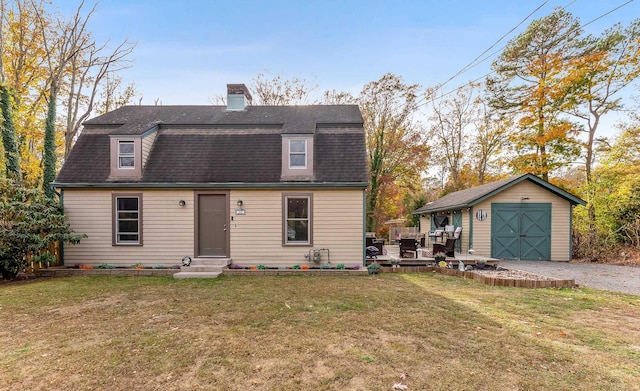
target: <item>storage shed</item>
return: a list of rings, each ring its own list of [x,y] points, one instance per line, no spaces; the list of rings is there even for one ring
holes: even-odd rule
[[[435,221],[437,216],[446,216],[450,224],[456,227],[463,227],[462,237],[457,244],[456,252],[463,254],[468,253],[471,248],[475,256],[484,256],[496,259],[570,261],[572,256],[572,210],[575,205],[586,205],[585,201],[531,174],[524,174],[449,194],[416,210],[412,213],[420,215],[420,232],[427,233],[435,229]]]

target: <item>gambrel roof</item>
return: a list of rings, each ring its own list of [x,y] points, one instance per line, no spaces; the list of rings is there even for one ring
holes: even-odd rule
[[[282,180],[282,137],[299,135],[313,137],[314,176],[310,180],[300,181],[305,186],[342,186],[367,187],[368,179],[363,121],[358,105],[308,105],[304,106],[248,106],[243,110],[228,110],[226,106],[126,106],[84,122],[84,129],[54,182],[56,187],[78,187],[115,185],[148,187],[214,185],[229,187],[268,186],[292,182]],[[110,178],[110,138],[115,137],[144,137],[156,133],[143,168],[141,177],[134,180]]]
[[[544,188],[558,196],[567,200],[573,205],[586,205],[585,201],[547,182],[532,174],[526,173],[475,187],[451,193],[445,196],[427,204],[413,212],[413,214],[421,214],[458,209],[467,208],[471,207],[476,204],[523,181],[530,181]]]

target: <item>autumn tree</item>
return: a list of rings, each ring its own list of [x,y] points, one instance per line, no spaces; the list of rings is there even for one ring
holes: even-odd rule
[[[469,160],[477,182],[475,185],[481,185],[492,181],[500,177],[503,173],[503,168],[504,156],[509,145],[508,140],[513,127],[511,117],[496,112],[492,110],[485,96],[479,96],[476,100],[477,111],[478,115],[475,121],[474,131],[470,138],[471,141],[468,152]]]
[[[596,145],[602,141],[597,138],[597,133],[602,117],[612,111],[623,109],[622,99],[618,94],[640,75],[640,21],[636,20],[625,28],[618,24],[607,30],[598,38],[589,38],[589,52],[574,61],[573,66],[569,71],[574,75],[577,81],[574,85],[574,97],[576,104],[567,111],[579,119],[585,126],[586,139],[583,143],[584,175],[585,181],[583,188],[583,195],[588,201],[587,211],[589,224],[586,232],[588,239],[587,247],[596,252],[598,247],[596,212],[596,204],[591,201],[595,198],[592,174],[596,157]]]
[[[389,215],[383,210],[389,208],[389,200],[396,198],[402,204],[398,188],[413,189],[420,188],[422,181],[420,177],[425,170],[429,151],[420,128],[413,118],[417,108],[417,96],[420,86],[416,84],[405,84],[400,77],[390,73],[382,76],[379,80],[368,83],[364,86],[359,98],[359,104],[363,116],[370,173],[370,181],[367,196],[367,230],[372,231],[377,230]],[[404,211],[398,211],[397,215],[404,215]]]
[[[2,2],[0,20],[2,20],[2,46],[1,54],[2,58],[1,77],[5,84],[13,92],[13,111],[17,142],[21,158],[21,168],[23,179],[27,186],[37,186],[41,178],[41,154],[43,139],[43,129],[46,107],[45,94],[47,71],[44,61],[44,55],[45,49],[42,43],[42,34],[36,14],[44,10],[43,1],[15,0],[8,3]]]
[[[625,28],[618,24],[607,30],[597,39],[590,39],[589,46],[589,52],[578,58],[572,64],[570,71],[575,78],[573,97],[576,103],[569,108],[568,112],[581,120],[586,126],[585,131],[588,140],[584,143],[584,158],[586,182],[591,183],[591,173],[594,163],[594,145],[597,140],[596,136],[602,116],[612,111],[623,109],[622,98],[618,95],[623,90],[640,75],[640,20],[636,20]]]
[[[456,90],[454,95],[440,96],[431,101],[430,131],[432,138],[432,155],[436,161],[443,162],[443,171],[448,174],[446,187],[451,191],[458,191],[468,186],[460,181],[460,174],[464,164],[465,153],[468,149],[468,139],[478,114],[474,103],[475,97],[474,93],[476,86],[472,85],[467,85]]]
[[[55,123],[58,95],[68,64],[72,63],[76,56],[89,45],[86,35],[86,29],[88,21],[95,8],[91,9],[85,18],[82,14],[84,2],[82,2],[70,20],[54,19],[55,33],[46,28],[49,21],[44,14],[37,10],[36,18],[40,25],[45,52],[45,58],[49,71],[47,80],[48,100],[47,113],[44,132],[43,171],[43,178],[42,187],[45,195],[50,198],[55,197],[50,185],[55,179],[57,158],[55,140]]]
[[[81,129],[80,124],[94,111],[96,98],[103,89],[105,75],[113,75],[127,65],[127,58],[134,46],[125,41],[112,47],[109,43],[98,44],[93,38],[87,26],[95,8],[86,7],[84,1],[80,2],[74,14],[67,19],[51,10],[52,4],[43,0],[15,0],[0,3],[0,43],[2,47],[2,58],[0,74],[5,83],[14,93],[14,116],[17,138],[21,156],[23,177],[27,186],[40,186],[43,179],[43,161],[47,161],[48,179],[55,175],[57,155],[64,156],[70,149],[76,136]],[[48,109],[55,109],[54,122],[58,130],[53,129],[54,151],[45,151],[44,144],[45,123]],[[55,103],[50,100],[53,95]],[[45,160],[45,152],[49,154]]]
[[[582,33],[579,20],[561,8],[556,8],[551,14],[531,23],[525,31],[509,42],[502,53],[492,65],[496,76],[488,78],[488,87],[491,94],[491,105],[502,113],[511,113],[517,118],[519,131],[512,135],[511,140],[519,155],[510,162],[514,170],[520,172],[529,172],[548,180],[551,172],[572,163],[580,152],[576,136],[579,128],[561,114],[574,104],[570,94],[575,77],[568,71],[571,62],[583,55],[584,43],[580,37]]]
[[[432,148],[432,168],[439,165],[437,172],[441,183],[438,189],[443,194],[483,184],[489,178],[495,178],[501,174],[500,157],[503,153],[510,124],[506,117],[497,113],[489,107],[483,95],[483,89],[481,85],[470,83],[452,92],[440,95],[433,93],[434,97],[429,106],[429,126],[430,144]]]

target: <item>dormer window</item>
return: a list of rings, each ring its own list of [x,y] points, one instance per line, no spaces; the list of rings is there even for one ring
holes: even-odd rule
[[[118,169],[135,169],[135,150],[134,141],[118,141]]]
[[[290,135],[287,134],[282,136],[282,172],[281,179],[284,181],[309,181],[314,179],[314,139],[313,135],[302,134]]]
[[[142,145],[143,143],[141,137],[123,136],[110,136],[110,179],[131,178],[138,178],[142,176],[143,158],[144,153]]]
[[[294,169],[305,169],[307,166],[307,144],[306,140],[290,140],[289,151],[289,168]]]

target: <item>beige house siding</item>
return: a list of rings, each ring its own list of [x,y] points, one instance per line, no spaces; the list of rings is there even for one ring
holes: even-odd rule
[[[568,201],[529,181],[523,181],[474,206],[473,211],[481,209],[487,211],[487,218],[483,221],[473,220],[473,247],[476,255],[489,257],[491,253],[491,221],[492,217],[491,208],[491,203],[518,203],[522,202],[533,203],[551,203],[551,261],[569,261],[571,257],[570,250],[570,235],[571,207]],[[522,197],[528,197],[527,201],[522,201]],[[468,215],[462,217],[468,220]]]
[[[72,228],[78,233],[88,234],[88,238],[84,239],[77,245],[65,245],[64,260],[66,265],[81,264],[96,264],[107,263],[127,267],[139,262],[148,266],[159,264],[169,266],[178,264],[185,255],[193,256],[193,224],[194,213],[191,190],[144,190],[128,189],[124,191],[65,189],[64,194],[64,209]],[[112,246],[112,193],[142,193],[143,201],[143,246],[122,245]],[[184,207],[178,206],[181,199],[188,201]]]
[[[312,249],[329,248],[332,265],[343,264],[347,265],[363,264],[363,239],[364,235],[363,218],[363,190],[344,190],[232,190],[230,199],[231,207],[231,257],[234,263],[247,266],[262,264],[276,266],[289,266],[309,263],[305,256]],[[313,246],[282,245],[283,222],[282,217],[282,193],[313,194]],[[246,215],[235,215],[237,199],[242,199]],[[323,263],[327,253],[322,253]]]
[[[151,150],[153,146],[153,144],[157,135],[157,131],[155,131],[151,133],[142,138],[142,167],[144,168],[146,165],[147,159]]]
[[[231,190],[229,199],[230,227],[230,254],[233,262],[247,266],[262,264],[270,266],[283,266],[309,263],[304,256],[312,249],[326,248],[330,250],[331,263],[348,265],[363,264],[363,190]],[[65,245],[64,261],[66,265],[107,263],[127,267],[139,262],[147,266],[161,264],[168,266],[179,264],[183,256],[194,256],[194,190],[153,190],[129,189],[125,191],[64,189],[65,212],[74,230],[89,235],[79,245]],[[282,246],[282,197],[282,193],[313,193],[313,246]],[[143,198],[143,246],[112,246],[112,193],[141,193]],[[238,199],[242,200],[246,215],[235,215]],[[180,200],[186,200],[186,206],[179,206]],[[323,263],[327,256],[323,252]]]

